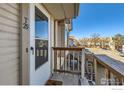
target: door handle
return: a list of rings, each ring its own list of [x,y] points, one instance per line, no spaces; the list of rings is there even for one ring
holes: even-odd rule
[[[30,47],[31,51],[32,51],[32,55],[34,55],[34,47]]]

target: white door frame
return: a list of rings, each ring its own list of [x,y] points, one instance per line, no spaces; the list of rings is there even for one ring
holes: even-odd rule
[[[50,15],[46,10],[41,4],[30,4],[29,7],[29,19],[30,27],[29,42],[29,51],[30,49],[29,54],[29,84],[32,85],[38,85],[45,84],[45,83],[49,78],[51,74],[51,67],[50,69],[51,62],[50,64],[51,60],[51,56],[50,58],[51,50],[50,52],[51,48],[51,42],[50,40],[51,36],[50,31],[51,33],[50,28]],[[48,20],[48,62],[47,62],[41,66],[36,70],[35,71],[35,5],[40,11],[41,9],[41,12],[47,16]],[[33,47],[34,49],[34,54],[32,54],[31,47]]]

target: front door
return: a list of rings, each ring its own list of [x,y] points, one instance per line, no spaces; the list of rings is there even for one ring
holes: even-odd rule
[[[49,32],[50,32],[49,27],[50,24],[49,20],[50,20],[49,16],[47,12],[44,8],[44,7],[39,4],[30,4],[29,14],[30,16],[30,38],[29,40],[30,44],[29,49],[30,47],[30,53],[29,51],[30,57],[29,56],[30,62],[29,61],[30,66],[30,82],[29,80],[30,84],[36,85],[39,84],[45,84],[45,83],[48,79],[50,75],[50,62],[49,58],[50,59],[49,55],[50,53],[49,54],[50,50],[49,52],[50,47],[49,40],[50,37]]]

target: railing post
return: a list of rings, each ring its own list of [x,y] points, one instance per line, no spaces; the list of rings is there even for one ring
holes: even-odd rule
[[[82,49],[82,53],[81,66],[81,76],[83,80],[85,76],[85,49]]]
[[[72,64],[72,68],[73,72],[75,68],[74,65],[75,67],[74,62],[75,58],[74,60],[75,56],[75,52],[74,54],[75,51],[73,51],[73,56],[72,61],[73,59]]]
[[[105,72],[106,76],[106,85],[109,85],[108,79],[109,81],[108,76],[108,69],[106,67],[106,74]]]
[[[80,66],[79,60],[80,62],[80,50],[78,53],[78,68],[77,68],[79,72],[80,68],[79,66]]]
[[[57,68],[57,50],[54,50],[54,70],[58,69]]]
[[[124,81],[122,76],[121,81],[122,85],[124,85]]]
[[[95,82],[97,86],[98,82],[98,77],[97,74],[98,76],[97,69],[97,62],[95,58],[94,59],[94,66],[95,78]]]

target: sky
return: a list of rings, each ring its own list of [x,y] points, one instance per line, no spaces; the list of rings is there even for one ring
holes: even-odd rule
[[[118,33],[123,34],[124,36],[124,4],[80,4],[79,16],[75,19],[73,21],[73,29],[70,34],[71,35],[75,36],[77,39],[82,38],[91,37],[92,34],[97,33],[101,35],[99,36],[105,37],[109,37],[114,35]]]
[[[35,24],[35,37],[41,39],[43,39],[47,40],[48,38],[48,22],[46,21],[36,21]]]

